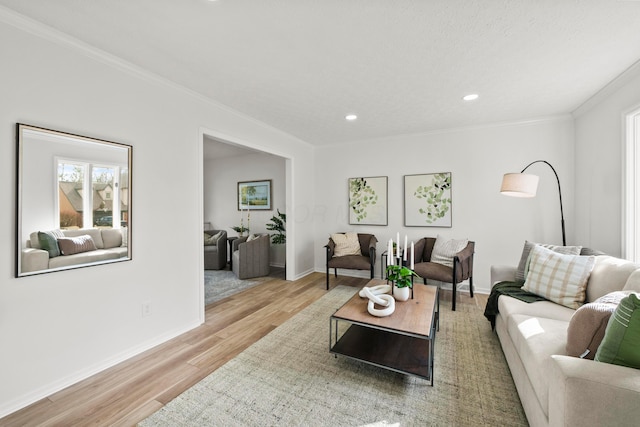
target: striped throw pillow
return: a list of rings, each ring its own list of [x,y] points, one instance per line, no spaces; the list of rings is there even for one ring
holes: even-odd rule
[[[453,259],[456,254],[464,249],[468,244],[468,239],[461,239],[457,240],[453,239],[449,240],[438,234],[435,242],[430,261],[436,263],[444,265],[453,268]]]
[[[544,247],[536,245],[531,252],[527,277],[522,289],[544,297],[554,302],[573,309],[578,309],[585,301],[587,282],[595,263],[595,257],[560,254]]]
[[[87,235],[80,235],[82,236],[59,238],[58,240],[58,244],[62,255],[71,255],[84,252],[93,251],[97,249],[95,244],[91,236]]]

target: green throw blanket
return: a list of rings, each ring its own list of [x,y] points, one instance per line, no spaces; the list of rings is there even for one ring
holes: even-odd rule
[[[508,282],[504,281],[495,284],[492,289],[485,308],[484,315],[491,323],[492,331],[495,327],[495,319],[498,312],[498,299],[500,295],[506,295],[528,303],[539,301],[546,301],[547,299],[538,295],[522,290],[523,282]]]

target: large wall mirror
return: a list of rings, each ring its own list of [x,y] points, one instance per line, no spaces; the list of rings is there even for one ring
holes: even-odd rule
[[[17,240],[16,277],[131,260],[131,183],[132,149],[130,145],[112,142],[17,123],[16,135],[17,143]]]

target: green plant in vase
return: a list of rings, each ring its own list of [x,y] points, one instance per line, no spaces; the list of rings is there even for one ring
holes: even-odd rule
[[[249,228],[245,227],[242,225],[240,226],[234,226],[230,228],[235,231],[239,234],[240,237],[242,237],[245,231],[248,232],[249,232]]]
[[[409,268],[405,266],[397,265],[388,265],[386,270],[387,272],[387,277],[389,281],[393,282],[396,287],[401,288],[407,287],[411,288],[413,283],[412,276],[419,277],[414,271]]]
[[[398,265],[387,265],[387,279],[392,282],[392,296],[398,301],[407,301],[412,294],[411,289],[413,284],[412,279],[413,276],[418,276],[415,272],[406,266]]]

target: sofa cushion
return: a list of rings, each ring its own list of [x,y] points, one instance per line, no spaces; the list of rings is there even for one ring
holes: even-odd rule
[[[549,401],[549,375],[543,375],[550,371],[552,362],[551,355],[558,354],[564,354],[568,322],[564,321],[533,316],[515,314],[507,320],[507,330],[526,372],[539,403],[546,415],[548,415]]]
[[[621,299],[629,295],[630,291],[617,291],[606,295],[582,306],[575,312],[571,319],[567,332],[567,337],[566,354],[570,356],[583,358],[593,360],[597,350],[605,334],[605,332],[610,317],[617,307]]]
[[[444,237],[438,234],[436,240],[431,257],[431,262],[441,264],[453,268],[453,259],[455,255],[466,247],[468,243],[468,239],[452,239],[448,240]]]
[[[518,266],[516,272],[515,281],[525,281],[526,275],[527,265],[530,253],[534,246],[539,245],[559,253],[571,255],[580,255],[582,247],[580,246],[559,246],[547,244],[542,244],[526,241],[525,241]]]
[[[50,258],[56,257],[60,255],[60,250],[58,244],[57,239],[64,236],[60,230],[54,230],[42,232],[37,232],[39,247],[48,252]]]
[[[331,239],[335,242],[334,256],[338,257],[350,255],[361,255],[360,245],[357,233],[337,233],[331,235]]]
[[[640,294],[640,269],[633,271],[629,276],[623,288],[623,290],[627,291],[632,291],[639,292]]]
[[[608,324],[604,338],[596,354],[595,359],[597,361],[636,368],[640,368],[640,294],[632,293],[620,301]]]
[[[575,310],[568,308],[550,301],[540,301],[528,303],[506,295],[501,295],[498,300],[498,304],[499,316],[507,319],[515,314],[534,316],[538,316],[551,319],[563,321],[568,323],[575,312]]]
[[[113,248],[111,249],[100,249],[93,251],[85,252],[67,256],[61,256],[51,259],[49,263],[49,268],[57,268],[80,265],[88,263],[101,262],[111,260],[115,260],[120,258],[126,256],[126,249],[124,254],[119,252],[120,251],[126,248]]]
[[[625,286],[632,273],[640,268],[640,265],[633,262],[610,256],[596,256],[596,262],[589,278],[586,292],[587,296],[586,301],[593,301],[611,292],[622,290]]]
[[[101,229],[101,234],[105,250],[106,249],[120,247],[122,246],[122,237],[123,235],[120,229],[109,228]]]
[[[581,256],[560,254],[546,248],[536,245],[531,252],[528,273],[522,289],[542,296],[552,301],[570,308],[577,309],[585,300],[587,281],[595,262],[595,256]]]
[[[87,235],[72,237],[64,237],[58,239],[58,245],[59,245],[61,254],[66,256],[86,252],[97,250],[95,244],[91,236]]]

